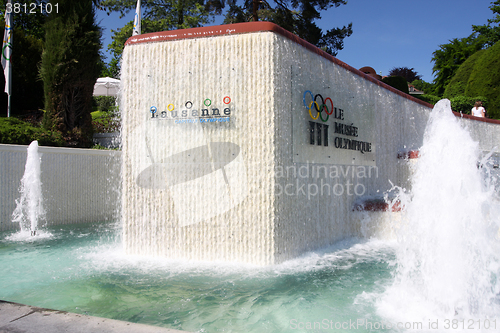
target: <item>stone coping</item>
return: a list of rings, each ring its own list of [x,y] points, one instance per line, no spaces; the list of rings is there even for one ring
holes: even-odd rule
[[[10,302],[0,301],[0,332],[47,333],[64,333],[68,332],[75,333],[124,333],[128,332],[139,333],[179,333],[186,332],[173,329],[159,327],[91,316],[71,313],[65,311],[61,311],[42,308]]]

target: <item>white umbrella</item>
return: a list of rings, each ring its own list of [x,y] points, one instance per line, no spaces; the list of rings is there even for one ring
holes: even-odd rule
[[[105,78],[98,78],[94,86],[93,96],[112,96],[116,97],[118,94],[119,89],[120,85],[120,80],[108,77],[103,77]]]

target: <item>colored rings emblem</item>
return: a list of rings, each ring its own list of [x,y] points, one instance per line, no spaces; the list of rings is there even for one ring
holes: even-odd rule
[[[320,118],[322,122],[327,122],[334,109],[333,102],[330,97],[324,99],[322,95],[320,94],[313,95],[312,91],[306,90],[303,95],[303,104],[306,108],[310,116],[314,121]],[[306,101],[309,94],[310,96],[310,102]],[[322,115],[324,110],[326,114],[326,118]],[[316,115],[314,117],[313,112],[315,111]],[[327,102],[330,106],[330,109],[327,104]],[[314,111],[313,110],[314,105]]]

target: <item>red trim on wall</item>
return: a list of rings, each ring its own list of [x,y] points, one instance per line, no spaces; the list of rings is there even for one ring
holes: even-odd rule
[[[341,67],[404,98],[408,99],[419,104],[432,109],[433,105],[402,92],[360,71],[341,61],[312,44],[304,40],[290,32],[271,22],[260,21],[258,22],[251,22],[214,26],[202,27],[150,33],[130,37],[124,45],[178,40],[185,39],[209,37],[227,35],[267,31],[279,34],[289,39],[311,51],[327,59]],[[465,118],[496,124],[500,124],[500,120],[494,120],[486,118],[480,118],[467,115],[462,115],[455,112],[455,115]]]
[[[467,119],[479,121],[489,123],[496,124],[500,124],[500,120],[494,119],[485,118],[481,117],[477,117],[467,114],[462,114],[458,112],[453,111],[453,112],[455,115],[455,116]]]

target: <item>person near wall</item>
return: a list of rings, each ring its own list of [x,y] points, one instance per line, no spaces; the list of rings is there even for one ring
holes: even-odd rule
[[[471,111],[471,114],[476,117],[485,117],[485,112],[486,112],[483,106],[481,101],[476,101],[474,106]]]

